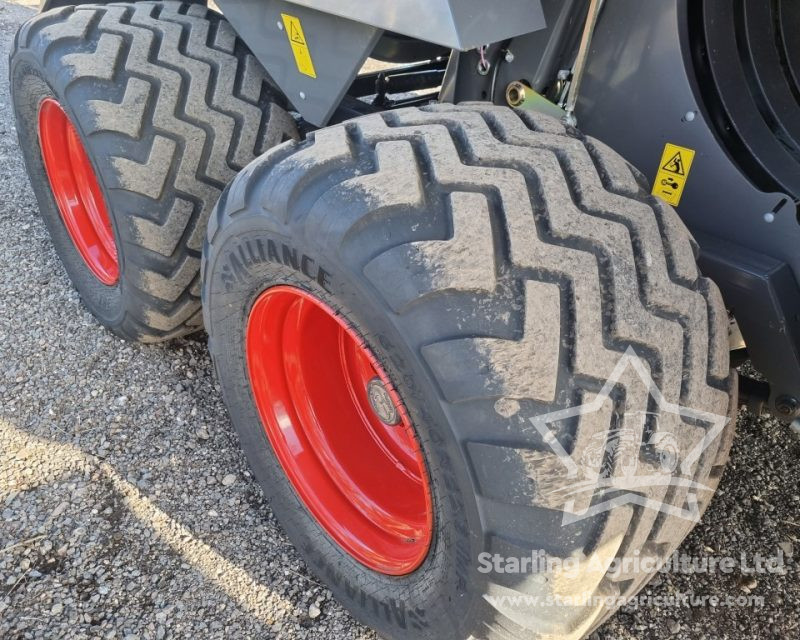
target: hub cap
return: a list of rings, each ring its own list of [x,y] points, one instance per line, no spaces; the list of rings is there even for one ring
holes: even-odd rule
[[[290,286],[276,286],[262,293],[251,309],[246,336],[246,353],[253,394],[265,431],[283,468],[299,497],[326,532],[352,556],[372,570],[391,575],[408,574],[419,566],[427,554],[432,534],[432,513],[430,491],[422,453],[408,417],[388,377],[360,336],[332,309],[307,292]]]
[[[117,283],[119,276],[118,257],[111,224],[100,187],[84,147],[77,132],[59,103],[51,98],[47,98],[39,105],[38,130],[43,159],[50,186],[66,229],[74,245],[90,270],[103,284],[111,286]]]

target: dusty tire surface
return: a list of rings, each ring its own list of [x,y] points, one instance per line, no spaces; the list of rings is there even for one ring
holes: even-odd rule
[[[285,530],[318,576],[357,618],[390,638],[477,638],[582,637],[618,606],[599,599],[635,594],[681,541],[710,500],[728,456],[734,426],[724,419],[735,411],[734,377],[729,368],[726,312],[716,286],[697,272],[694,242],[672,209],[647,194],[638,173],[605,145],[544,116],[484,105],[441,105],[368,116],[312,133],[305,142],[279,147],[249,165],[225,191],[212,218],[204,258],[204,310],[212,354],[227,405],[249,461]],[[268,287],[288,284],[308,290],[334,308],[361,334],[396,384],[425,452],[434,498],[434,538],[427,560],[413,574],[391,579],[364,568],[326,537],[285,480],[266,439],[251,397],[242,334],[254,299]],[[574,559],[601,570],[504,572],[480,570],[482,557],[525,558],[540,549],[548,559]],[[623,493],[613,481],[628,476],[632,467],[668,480]],[[585,477],[577,478],[556,452],[553,441],[580,465]],[[586,605],[554,606],[552,598],[599,596]],[[590,479],[568,508],[563,496],[575,482]],[[618,561],[638,556],[656,562],[644,571]],[[544,432],[536,426],[547,415],[557,416]],[[562,412],[591,404],[593,411],[567,415]],[[684,417],[675,406],[703,412]],[[623,366],[627,354],[643,366]],[[696,485],[694,490],[677,482],[679,476]],[[663,396],[654,400],[650,379]]]
[[[207,220],[220,192],[242,167],[267,149],[298,134],[292,118],[284,111],[261,66],[220,15],[202,6],[170,2],[140,2],[58,8],[33,17],[20,27],[10,59],[10,78],[19,139],[36,197],[59,255],[85,304],[103,324],[124,338],[151,343],[202,329],[199,267]],[[120,264],[120,279],[114,287],[99,282],[86,267],[66,233],[45,175],[36,127],[39,106],[45,98],[56,98],[75,126],[91,160],[111,216]]]

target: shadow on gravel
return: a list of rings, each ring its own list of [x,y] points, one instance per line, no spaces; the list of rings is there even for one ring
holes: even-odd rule
[[[252,578],[244,569],[224,557],[148,499],[136,485],[122,477],[110,464],[69,444],[61,444],[32,436],[3,421],[0,425],[0,447],[8,463],[0,473],[0,499],[7,501],[11,496],[9,489],[16,495],[46,486],[76,475],[88,476],[92,482],[107,486],[128,510],[142,525],[150,530],[151,536],[177,554],[206,580],[224,592],[244,610],[265,624],[271,624],[275,610],[295,614],[292,604]],[[56,508],[63,513],[68,507]],[[27,544],[23,542],[18,548],[23,549]],[[55,515],[51,512],[49,520]]]

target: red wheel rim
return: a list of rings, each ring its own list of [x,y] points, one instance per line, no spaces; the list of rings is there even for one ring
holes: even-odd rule
[[[433,527],[430,491],[423,455],[408,417],[389,378],[358,334],[333,310],[308,292],[289,286],[276,286],[262,293],[251,309],[246,334],[246,355],[253,394],[265,431],[288,479],[315,519],[342,548],[367,567],[388,575],[405,575],[421,565],[430,545]],[[378,412],[395,423],[393,427],[380,419]]]
[[[99,184],[84,147],[77,132],[59,103],[51,98],[45,98],[39,106],[38,125],[39,139],[47,176],[63,222],[74,245],[93,274],[105,285],[114,285],[119,279],[118,257],[111,223]]]

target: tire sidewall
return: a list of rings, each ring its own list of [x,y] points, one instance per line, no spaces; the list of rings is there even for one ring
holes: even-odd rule
[[[69,99],[47,81],[47,73],[28,50],[16,54],[12,59],[11,76],[13,102],[17,125],[17,132],[27,171],[40,211],[57,253],[84,303],[98,320],[107,327],[114,328],[122,323],[126,312],[124,304],[125,294],[125,254],[112,201],[96,162],[91,143],[83,132],[78,118]],[[52,191],[44,164],[38,132],[38,115],[40,104],[47,98],[55,99],[63,108],[85,147],[103,196],[110,219],[117,251],[120,275],[117,283],[110,286],[104,284],[94,275],[77,249],[67,230]]]
[[[210,346],[225,400],[249,462],[285,530],[316,574],[322,576],[334,593],[358,619],[390,638],[462,638],[470,634],[483,606],[483,576],[476,571],[474,560],[483,548],[482,530],[470,474],[436,391],[436,385],[412,347],[405,342],[380,299],[333,252],[303,238],[302,230],[276,229],[268,215],[249,215],[232,221],[217,233],[210,251],[207,245],[204,290],[204,315],[211,334]],[[245,332],[250,310],[257,297],[268,287],[288,284],[308,291],[337,311],[365,340],[395,385],[411,418],[426,459],[434,504],[434,536],[429,553],[421,567],[408,576],[394,577],[377,574],[357,562],[332,541],[311,516],[290,485],[270,445],[251,394],[245,355]],[[263,248],[272,240],[281,252],[283,244],[312,260],[315,268],[304,271],[270,261],[258,247],[259,239]],[[232,266],[243,249],[251,259],[244,269]],[[319,278],[320,267],[327,274]]]

